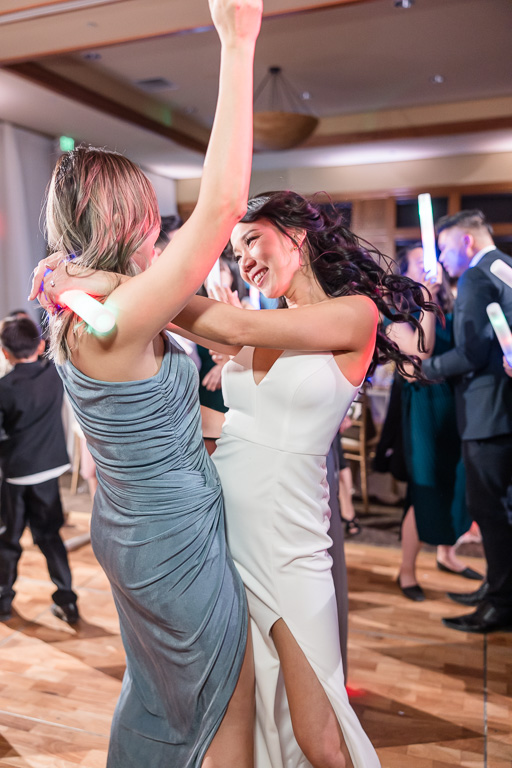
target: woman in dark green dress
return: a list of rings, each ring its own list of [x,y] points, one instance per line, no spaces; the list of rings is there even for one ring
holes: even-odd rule
[[[459,537],[469,529],[471,522],[465,504],[465,475],[461,455],[461,444],[456,422],[454,393],[451,381],[445,381],[426,386],[411,380],[404,380],[402,386],[402,412],[404,453],[408,474],[406,511],[402,524],[402,560],[398,582],[405,596],[414,600],[424,600],[424,593],[416,579],[415,566],[422,542],[437,546],[437,564],[439,569],[473,579],[481,579],[480,574],[465,566],[456,556],[454,545]],[[422,322],[427,339],[425,358],[443,353],[453,347],[452,317],[453,299],[448,282],[443,280],[440,270],[437,282],[427,284],[445,314],[445,323],[426,312]],[[420,244],[405,250],[399,257],[400,272],[419,282],[426,282],[423,270],[423,251]],[[392,324],[388,333],[403,351],[417,349],[416,331],[404,324]]]

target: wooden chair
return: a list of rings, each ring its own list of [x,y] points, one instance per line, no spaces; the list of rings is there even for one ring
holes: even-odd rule
[[[361,493],[364,513],[368,515],[369,509],[368,480],[368,473],[371,460],[374,456],[379,439],[371,414],[368,395],[362,390],[354,402],[354,412],[351,417],[352,423],[351,427],[342,434],[342,445],[345,457],[349,461],[359,462],[360,468],[360,477]]]

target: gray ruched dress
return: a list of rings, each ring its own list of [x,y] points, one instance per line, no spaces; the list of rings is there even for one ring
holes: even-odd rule
[[[166,335],[165,352],[159,372],[147,380],[124,382],[101,382],[87,377],[68,362],[58,369],[97,466],[99,483],[94,502],[91,530],[93,550],[109,579],[119,616],[127,663],[121,693],[113,718],[107,768],[198,768],[221,721],[238,679],[246,646],[247,615],[244,588],[227,550],[220,480],[202,442],[196,369],[185,353]]]

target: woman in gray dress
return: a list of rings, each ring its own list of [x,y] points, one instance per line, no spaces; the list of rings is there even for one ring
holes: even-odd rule
[[[195,366],[162,330],[200,287],[246,209],[252,153],[252,69],[255,43],[261,20],[261,0],[210,0],[211,14],[222,43],[219,97],[197,205],[192,215],[158,259],[151,263],[160,220],[155,194],[148,180],[135,165],[117,153],[83,147],[61,156],[53,175],[48,195],[47,226],[52,255],[41,263],[36,271],[32,296],[36,297],[45,268],[54,269],[66,255],[74,254],[72,273],[82,275],[93,269],[136,275],[126,282],[113,277],[105,304],[116,312],[116,330],[105,338],[91,333],[70,310],[50,305],[51,351],[99,472],[92,519],[92,546],[110,581],[118,613],[128,665],[113,720],[107,768],[251,768],[253,760],[252,733],[254,700],[252,654],[247,638],[247,613],[243,586],[226,549],[220,482],[202,442]],[[58,291],[59,270],[47,277],[45,285]]]

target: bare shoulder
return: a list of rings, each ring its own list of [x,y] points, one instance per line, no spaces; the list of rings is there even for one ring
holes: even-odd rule
[[[336,311],[347,315],[356,316],[359,321],[371,324],[377,324],[379,319],[379,311],[374,301],[368,296],[356,294],[347,296],[335,297],[331,300],[333,306],[336,305]]]

